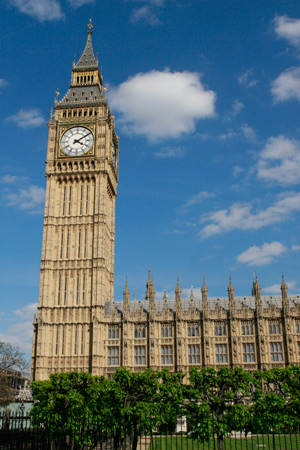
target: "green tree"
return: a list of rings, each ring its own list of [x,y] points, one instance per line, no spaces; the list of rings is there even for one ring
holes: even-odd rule
[[[126,445],[130,445],[133,450],[136,450],[139,436],[143,433],[149,433],[155,424],[155,418],[159,411],[158,404],[156,400],[159,384],[159,372],[155,372],[150,369],[148,369],[143,372],[132,372],[122,368],[117,370],[114,376],[114,381],[120,393],[118,398],[122,398],[122,403],[120,403],[119,421],[119,434],[123,430],[125,435]]]
[[[194,367],[190,369],[189,386],[187,386],[187,397],[188,401],[187,410],[187,419],[192,431],[192,436],[197,438],[203,441],[207,441],[217,435],[218,447],[219,450],[223,450],[224,446],[224,437],[233,431],[240,431],[245,430],[250,420],[250,412],[249,405],[252,397],[251,392],[254,380],[250,372],[245,371],[240,368],[221,368],[217,370],[213,368],[198,368]]]
[[[266,432],[272,432],[274,433],[288,430],[294,430],[298,428],[300,424],[300,367],[294,366],[289,366],[283,369],[279,368],[271,369],[267,371],[257,371],[254,375],[257,380],[257,386],[260,386],[256,390],[253,397],[253,421],[252,425],[254,430],[261,433]]]
[[[84,373],[71,372],[50,375],[50,380],[45,381],[33,382],[31,386],[34,400],[34,404],[31,414],[34,425],[39,426],[42,424],[49,436],[50,440],[58,442],[60,448],[72,448],[81,447],[85,445],[92,445],[96,436],[89,431],[97,429],[96,425],[102,425],[102,429],[106,426],[104,420],[109,410],[104,408],[105,404],[104,397],[100,394],[109,390],[108,386],[109,382],[102,377],[94,377],[90,374]],[[97,412],[103,407],[100,421]]]

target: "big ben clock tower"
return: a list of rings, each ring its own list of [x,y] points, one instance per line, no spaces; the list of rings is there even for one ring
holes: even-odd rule
[[[115,208],[118,177],[118,140],[106,98],[102,76],[92,48],[92,25],[90,20],[86,45],[80,60],[73,65],[70,88],[61,100],[55,99],[54,115],[51,113],[46,164],[46,177],[47,181],[42,252],[38,314],[34,322],[34,330],[32,360],[32,380],[47,379],[51,373],[73,370],[89,371],[95,374],[100,373],[101,353],[94,331],[95,316],[100,320],[104,315],[105,303],[113,298],[114,282]]]

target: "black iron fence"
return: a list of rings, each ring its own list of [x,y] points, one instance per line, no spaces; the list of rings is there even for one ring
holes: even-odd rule
[[[38,427],[32,426],[31,417],[27,414],[18,412],[14,413],[5,412],[0,414],[0,450],[74,450],[133,450],[132,440],[126,438],[126,434],[121,440],[117,433],[110,434],[100,433],[96,430],[90,428],[82,432],[90,435],[92,445],[78,446],[71,436],[66,435],[60,440],[51,439],[47,428],[43,423]],[[204,442],[201,442],[193,437],[192,434],[177,428],[177,433],[167,434],[153,431],[150,435],[141,435],[138,439],[136,449],[139,450],[300,450],[300,432],[292,433],[278,434],[270,432],[269,434],[256,434],[235,432],[226,437],[221,441],[216,437]]]

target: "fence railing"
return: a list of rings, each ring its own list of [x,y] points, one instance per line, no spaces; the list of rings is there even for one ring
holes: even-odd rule
[[[59,441],[51,439],[47,428],[42,424],[38,427],[32,426],[30,415],[17,413],[0,413],[0,450],[63,450],[67,449],[74,450],[133,450],[132,440],[124,438],[122,439],[116,439],[116,434],[106,434],[90,428],[87,432],[91,435],[93,444],[88,446],[77,446],[72,436],[65,436],[64,439]],[[279,434],[270,432],[269,434],[256,434],[235,432],[221,440],[215,437],[208,441],[202,442],[194,438],[191,433],[181,432],[177,427],[177,433],[166,433],[162,434],[154,431],[148,435],[140,435],[137,442],[136,450],[300,450],[300,432],[293,433]]]

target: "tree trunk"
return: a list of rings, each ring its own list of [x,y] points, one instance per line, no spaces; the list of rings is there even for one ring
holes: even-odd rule
[[[224,437],[223,435],[219,435],[217,436],[218,450],[224,450]]]

